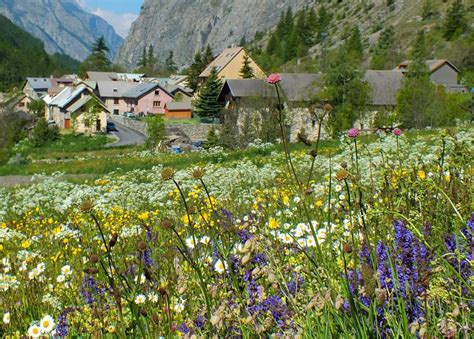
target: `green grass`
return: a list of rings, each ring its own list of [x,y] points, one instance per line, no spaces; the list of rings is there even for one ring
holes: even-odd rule
[[[237,162],[245,158],[251,159],[255,164],[264,163],[264,158],[274,151],[283,152],[282,145],[276,145],[266,150],[256,149],[229,151],[224,155],[211,155],[198,152],[178,154],[171,154],[167,153],[144,157],[137,156],[136,151],[145,150],[136,146],[120,148],[103,148],[104,144],[108,141],[106,136],[93,137],[65,135],[62,140],[40,148],[30,150],[28,157],[35,160],[49,159],[54,163],[40,162],[31,162],[24,166],[0,166],[0,176],[13,175],[51,174],[55,172],[61,172],[69,174],[84,174],[101,175],[113,172],[123,173],[137,169],[148,170],[158,165],[168,166],[179,169],[195,166],[203,166],[207,163],[228,163]],[[340,145],[338,140],[322,140],[320,154],[338,153]],[[432,130],[412,131],[405,133],[409,140],[418,137],[423,137],[429,142],[438,131]],[[309,152],[311,147],[301,144],[291,144],[291,150]],[[369,143],[376,140],[377,135],[360,136],[359,143]]]
[[[164,123],[167,124],[198,124],[200,123],[200,119],[198,118],[194,118],[190,119],[164,119]]]

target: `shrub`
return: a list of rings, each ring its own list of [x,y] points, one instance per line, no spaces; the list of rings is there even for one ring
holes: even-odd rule
[[[147,134],[148,136],[145,145],[148,148],[153,148],[159,145],[159,143],[165,139],[166,135],[166,130],[163,118],[158,115],[151,115],[146,118],[147,130]]]
[[[43,118],[38,120],[37,124],[33,130],[31,137],[31,141],[34,147],[38,147],[43,145],[49,142],[59,139],[60,134],[59,131],[59,127],[56,125],[48,125],[48,122]]]

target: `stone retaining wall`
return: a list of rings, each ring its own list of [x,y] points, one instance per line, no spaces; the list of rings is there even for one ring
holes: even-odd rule
[[[181,135],[189,137],[193,141],[201,141],[206,140],[208,134],[210,129],[214,127],[217,128],[220,126],[213,124],[181,124],[177,123],[175,124],[166,124],[167,135]],[[147,135],[146,124],[144,121],[137,120],[118,115],[112,115],[108,117],[110,121],[119,123],[128,127],[145,135]]]

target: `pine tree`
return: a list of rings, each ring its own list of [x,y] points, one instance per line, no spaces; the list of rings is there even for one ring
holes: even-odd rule
[[[389,55],[393,47],[395,42],[394,37],[395,32],[393,26],[390,26],[385,29],[381,33],[375,46],[374,47],[374,51],[372,59],[372,69],[382,70],[387,68],[389,59]]]
[[[240,75],[245,79],[251,79],[255,77],[255,76],[252,66],[251,68],[251,63],[250,58],[248,54],[245,54],[244,57],[243,65],[240,71]]]
[[[213,68],[211,71],[209,76],[200,91],[197,99],[193,102],[195,109],[196,113],[202,118],[204,117],[209,118],[217,118],[221,110],[222,106],[218,101],[218,97],[222,88],[222,82],[220,78],[219,80],[217,69]]]
[[[330,14],[324,5],[319,9],[318,15],[317,34],[317,42],[321,42],[323,38],[327,35],[330,23],[331,23],[332,17],[331,12]]]
[[[427,53],[426,39],[424,31],[420,31],[418,34],[416,39],[414,43],[414,47],[411,54],[413,60],[411,64],[409,65],[408,70],[407,77],[416,78],[429,78],[429,74],[430,72],[428,67],[426,63]]]
[[[268,42],[266,52],[270,55],[275,55],[279,48],[279,40],[277,36],[276,32],[272,34]]]
[[[106,54],[110,51],[106,45],[104,37],[99,37],[93,45],[91,54],[82,62],[79,68],[79,74],[83,76],[89,71],[93,70],[94,71],[111,71],[111,62]]]
[[[167,71],[173,74],[177,72],[177,67],[174,61],[174,52],[172,51],[170,51],[166,60],[166,63],[165,61]]]
[[[109,49],[106,44],[105,40],[103,36],[102,36],[98,38],[93,45],[92,50],[92,52],[101,53],[105,53],[109,52]]]
[[[214,56],[211,48],[208,44],[203,54],[202,55],[202,64],[203,70],[214,60]]]
[[[186,73],[187,73],[188,86],[195,91],[197,90],[199,79],[199,75],[200,75],[202,71],[203,65],[202,55],[200,51],[198,51],[194,56],[192,64],[189,67]]]
[[[463,33],[468,27],[465,16],[464,6],[463,5],[462,0],[455,0],[455,1],[450,8],[447,13],[444,25],[444,36],[447,40],[451,40],[458,35]]]
[[[154,53],[154,49],[153,45],[150,44],[149,49],[148,47],[147,65],[150,69],[150,70],[154,71],[156,67],[157,60]]]
[[[352,30],[351,35],[346,43],[346,48],[348,53],[358,61],[360,62],[362,60],[363,52],[363,47],[361,34],[359,29],[356,25]]]
[[[143,49],[142,56],[140,60],[139,61],[138,65],[140,68],[144,68],[147,67],[148,63],[147,56],[147,50],[146,45]]]

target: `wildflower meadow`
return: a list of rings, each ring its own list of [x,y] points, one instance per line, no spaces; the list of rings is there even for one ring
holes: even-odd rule
[[[0,333],[5,337],[192,337],[405,338],[472,337],[474,329],[473,258],[474,251],[473,152],[474,130],[469,126],[434,132],[430,138],[409,137],[400,129],[379,133],[368,142],[362,142],[360,132],[354,128],[341,136],[339,149],[322,152],[318,141],[310,152],[290,151],[284,128],[285,110],[278,104],[274,117],[280,124],[284,151],[264,152],[268,145],[256,144],[252,146],[266,156],[257,162],[248,157],[232,163],[209,163],[178,170],[161,166],[105,176],[91,183],[70,183],[51,179],[26,187],[0,190],[0,314],[3,318]],[[275,74],[268,79],[280,96],[279,76]]]

